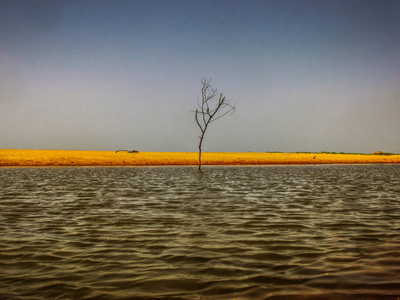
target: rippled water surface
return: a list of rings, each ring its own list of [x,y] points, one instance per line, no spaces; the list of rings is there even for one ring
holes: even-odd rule
[[[389,299],[396,300],[400,298],[400,165],[310,166],[220,167],[205,167],[203,172],[198,172],[195,167],[95,168],[0,168],[0,299],[277,299]]]

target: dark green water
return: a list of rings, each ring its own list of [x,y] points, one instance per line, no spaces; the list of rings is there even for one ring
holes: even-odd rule
[[[400,165],[362,165],[316,166],[220,167],[204,167],[204,172],[197,172],[196,167],[102,168],[0,168],[0,299],[282,299],[384,299],[397,300],[400,296]]]

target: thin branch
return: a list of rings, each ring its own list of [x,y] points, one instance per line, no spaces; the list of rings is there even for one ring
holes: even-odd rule
[[[214,119],[210,121],[210,123],[215,121],[230,113],[232,115],[236,109],[234,105],[233,107],[221,115],[218,116]]]
[[[197,124],[200,128],[203,133],[203,129],[202,126],[199,121],[198,118],[198,114],[200,113],[197,108],[195,114],[195,119],[197,123]]]

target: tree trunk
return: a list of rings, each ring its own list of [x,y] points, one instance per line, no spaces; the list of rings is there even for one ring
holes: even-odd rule
[[[202,133],[201,138],[200,136],[199,149],[199,163],[198,170],[201,171],[201,160],[202,146],[202,142],[204,138],[205,130]]]
[[[199,144],[199,159],[198,170],[201,171],[201,144]]]

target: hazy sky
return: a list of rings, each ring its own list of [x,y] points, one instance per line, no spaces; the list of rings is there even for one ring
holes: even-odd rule
[[[212,85],[238,106],[236,112],[213,123],[206,135],[203,146],[204,151],[264,152],[269,151],[295,152],[300,151],[373,152],[377,150],[400,153],[400,0],[289,1],[246,0],[120,1],[69,1],[0,0],[0,148],[27,149],[113,150],[122,149],[136,149],[142,151],[197,151],[199,130],[192,115],[201,94],[201,77],[212,78]]]

